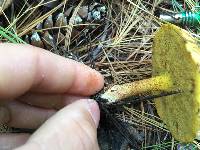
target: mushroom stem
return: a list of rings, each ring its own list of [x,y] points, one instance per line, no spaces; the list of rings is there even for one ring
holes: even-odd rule
[[[115,85],[109,89],[103,94],[102,94],[101,98],[109,100],[108,101],[108,103],[110,103],[118,101],[136,95],[148,92],[157,92],[170,91],[172,86],[172,83],[169,75],[163,74],[165,75],[162,75],[154,77],[147,79],[142,80],[129,83],[127,83],[120,85]]]

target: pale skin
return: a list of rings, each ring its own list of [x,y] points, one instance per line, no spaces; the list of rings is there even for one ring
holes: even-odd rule
[[[94,150],[99,149],[97,139],[97,128],[100,116],[98,104],[93,100],[88,99],[88,97],[103,88],[104,81],[102,75],[96,71],[82,64],[72,60],[64,58],[47,51],[31,46],[26,45],[4,44],[0,44],[0,123],[6,124],[12,127],[19,128],[37,129],[32,135],[25,133],[16,134],[12,133],[8,134],[0,134],[0,145],[1,149],[32,150],[67,150],[65,149]]]

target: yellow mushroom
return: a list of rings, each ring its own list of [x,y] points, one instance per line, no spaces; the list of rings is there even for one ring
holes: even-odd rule
[[[200,134],[198,133],[200,130],[200,67],[200,49],[196,41],[187,31],[176,26],[171,24],[163,24],[160,29],[156,32],[153,44],[153,50],[152,61],[153,69],[152,78],[125,84],[121,85],[116,85],[112,87],[101,96],[102,98],[106,99],[111,103],[116,101],[122,99],[135,95],[140,94],[147,92],[151,92],[153,94],[165,91],[167,92],[174,91],[178,90],[183,92],[181,94],[173,95],[159,98],[155,100],[156,107],[159,115],[163,121],[164,121],[174,137],[176,139],[182,142],[192,142],[195,138],[199,138]]]
[[[162,26],[156,34],[154,39],[153,50],[153,76],[158,76],[163,73],[169,74],[173,84],[171,89],[182,89],[183,93],[166,97],[158,98],[155,102],[158,113],[162,120],[164,121],[174,137],[178,140],[184,142],[192,142],[196,138],[198,138],[198,131],[200,131],[200,117],[199,119],[200,111],[200,71],[199,67],[200,63],[200,48],[199,48],[196,40],[186,31],[174,25],[167,24]]]

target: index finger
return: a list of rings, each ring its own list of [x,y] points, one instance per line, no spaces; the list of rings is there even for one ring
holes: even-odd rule
[[[5,44],[0,44],[0,99],[14,98],[19,96],[25,93],[30,90],[35,92],[63,94],[64,93],[76,94],[86,96],[93,94],[102,88],[104,81],[102,75],[96,71],[83,64],[77,62],[54,54],[48,51],[42,49],[27,45]]]

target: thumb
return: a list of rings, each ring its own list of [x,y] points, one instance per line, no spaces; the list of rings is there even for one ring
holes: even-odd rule
[[[16,150],[23,150],[27,149],[31,150],[35,149],[42,150],[46,149],[51,150],[64,150],[68,149],[73,150],[79,149],[80,150],[94,150],[99,149],[97,139],[97,128],[99,121],[100,116],[98,104],[93,100],[81,100],[76,102],[64,108],[58,112],[52,117],[43,124],[30,138],[25,145],[24,145]]]

